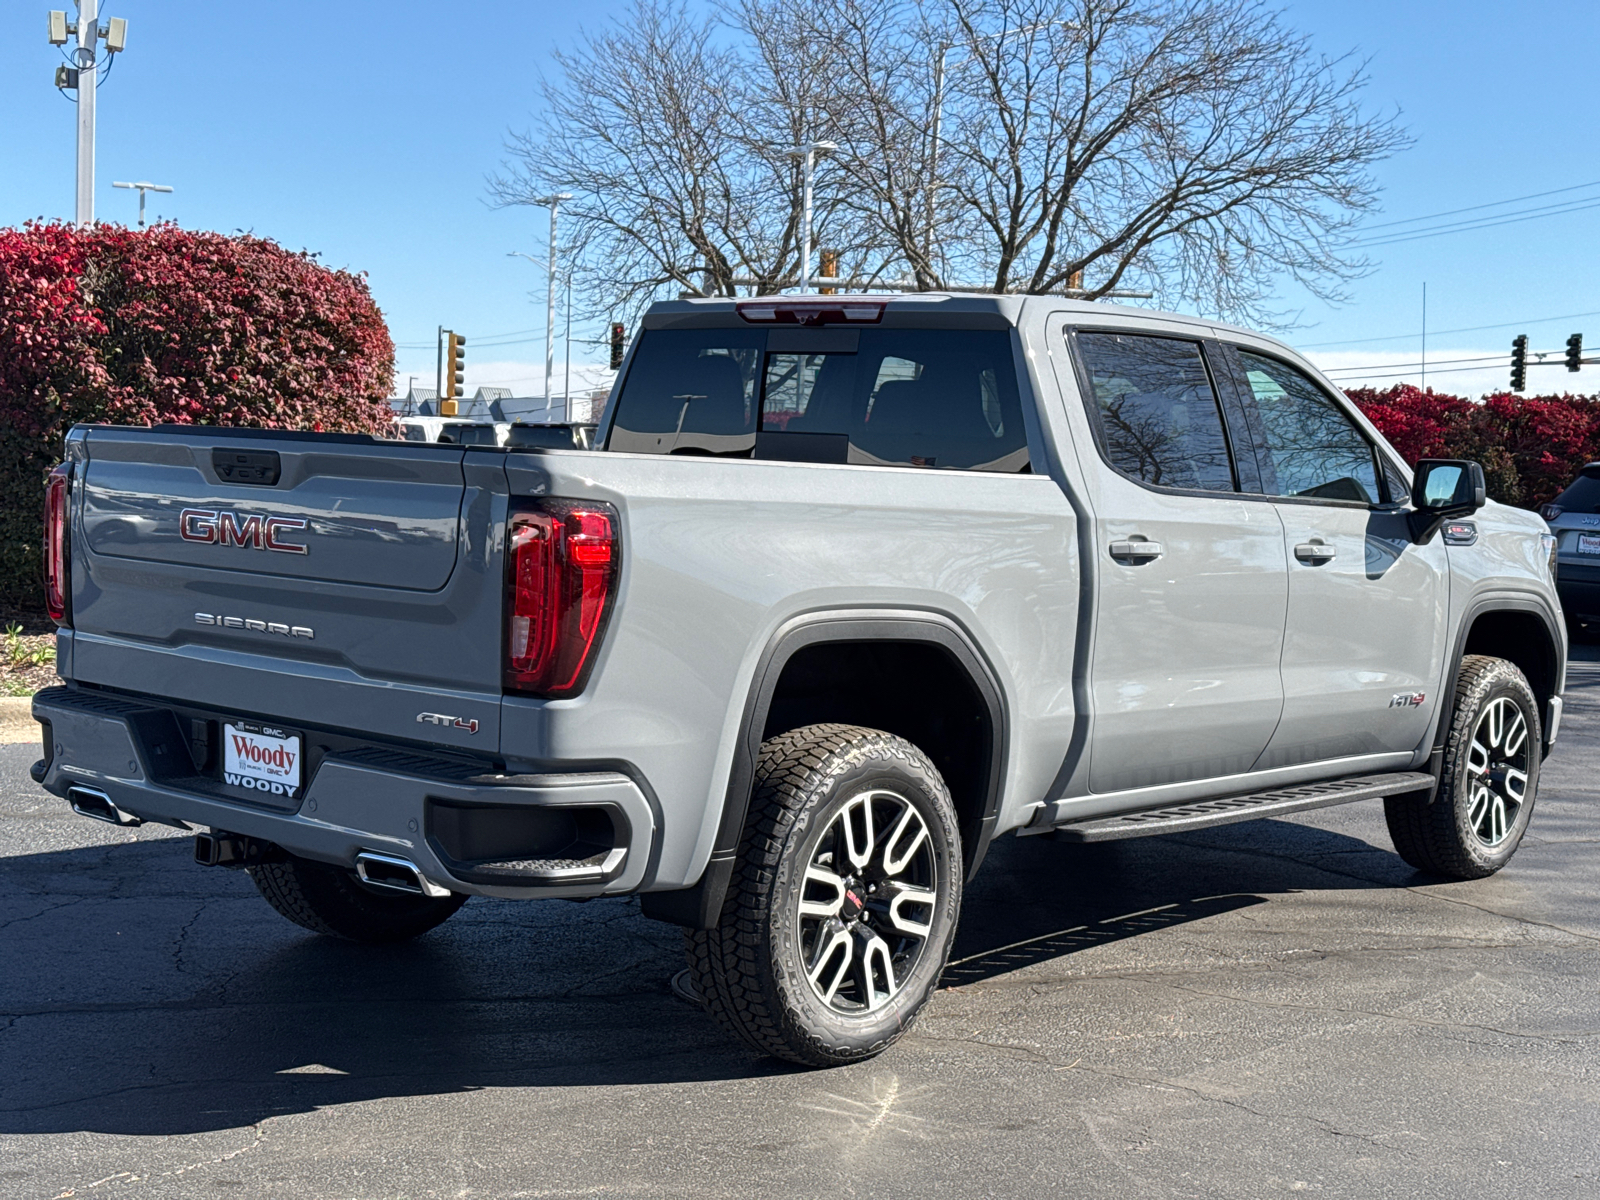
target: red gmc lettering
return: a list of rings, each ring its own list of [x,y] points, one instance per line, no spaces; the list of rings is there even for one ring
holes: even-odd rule
[[[307,545],[282,540],[282,535],[290,531],[305,530],[308,526],[307,519],[276,516],[244,515],[235,512],[193,508],[181,510],[179,535],[185,540],[205,544],[216,544],[304,555],[310,553]]]
[[[217,530],[216,526],[217,514],[214,510],[196,509],[184,509],[180,515],[180,535],[185,540],[213,545],[217,540]]]
[[[219,514],[218,529],[220,545],[250,546],[257,549],[263,548],[262,518],[256,514],[243,519],[238,514],[224,511]]]
[[[299,554],[308,554],[308,547],[303,544],[282,542],[278,540],[279,530],[298,530],[305,529],[309,523],[305,519],[277,517],[269,517],[265,523],[265,547],[269,550]]]

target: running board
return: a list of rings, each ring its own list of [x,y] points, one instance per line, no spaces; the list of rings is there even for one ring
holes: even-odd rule
[[[1201,801],[1109,817],[1099,817],[1055,826],[1055,837],[1078,842],[1096,842],[1187,831],[1239,822],[1268,818],[1307,810],[1432,788],[1435,780],[1426,772],[1395,772],[1279,788],[1255,793]]]

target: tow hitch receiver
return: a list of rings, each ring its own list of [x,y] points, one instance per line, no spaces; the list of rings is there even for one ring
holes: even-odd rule
[[[285,852],[275,843],[216,830],[208,833],[196,833],[194,845],[195,862],[201,865],[239,868],[282,861],[286,858]]]

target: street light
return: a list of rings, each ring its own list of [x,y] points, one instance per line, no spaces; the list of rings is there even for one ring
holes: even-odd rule
[[[139,193],[139,215],[138,222],[140,227],[144,228],[146,224],[145,215],[146,193],[151,191],[159,193],[171,193],[175,190],[171,186],[159,185],[144,181],[136,182],[120,182],[114,181],[112,185],[116,188],[129,189],[137,189]]]
[[[558,210],[561,202],[572,199],[572,195],[568,193],[554,193],[528,200],[528,204],[549,207],[550,213],[547,308],[546,367],[544,396],[547,408],[549,408],[551,380],[553,372],[553,336],[555,305],[555,283],[557,271],[557,226]]]
[[[952,43],[940,41],[935,70],[927,210],[927,240],[925,255],[931,267],[936,216],[936,193],[938,186],[938,164],[942,127],[942,108],[944,101],[948,54],[954,47]],[[1002,43],[1009,37],[1030,33],[1054,25],[1072,26],[1073,22],[1061,20],[1040,22],[1013,30],[1008,30],[986,35],[977,35],[973,40],[977,42],[997,41]],[[973,61],[975,53],[950,66],[961,67]]]
[[[827,141],[813,141],[797,146],[788,148],[783,152],[790,156],[803,158],[803,207],[802,248],[799,287],[802,293],[810,290],[813,205],[813,187],[815,155],[838,150],[837,144]]]
[[[564,385],[565,403],[564,413],[570,420],[570,390],[571,322],[572,317],[571,302],[572,272],[570,268],[560,275],[564,279],[566,292],[565,377]],[[540,267],[545,268],[553,280],[556,273],[550,270],[548,264],[534,256],[521,252],[508,252],[509,257],[521,257]],[[549,388],[549,377],[547,370],[545,409],[550,409]],[[547,323],[547,342],[549,335],[549,327]],[[547,349],[547,363],[549,353]]]

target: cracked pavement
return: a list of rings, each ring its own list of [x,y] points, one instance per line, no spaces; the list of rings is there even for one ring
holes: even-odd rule
[[[1104,1196],[1593,1197],[1600,1194],[1600,834],[1600,652],[1585,646],[1571,668],[1566,725],[1544,772],[1532,830],[1507,870],[1487,881],[1443,884],[1416,874],[1393,855],[1375,802],[1166,838],[1086,845],[1003,838],[968,893],[961,934],[942,988],[909,1037],[876,1061],[836,1071],[802,1072],[747,1053],[668,987],[683,958],[677,930],[643,920],[634,901],[516,903],[474,900],[442,928],[407,946],[373,949],[315,938],[277,917],[241,873],[192,866],[188,839],[169,829],[118,830],[79,818],[27,781],[33,746],[0,749],[0,1197],[243,1196],[312,1198],[594,1196]]]

